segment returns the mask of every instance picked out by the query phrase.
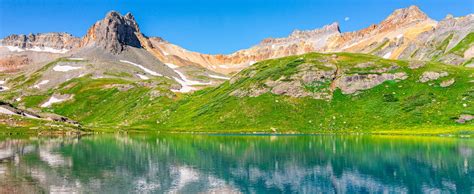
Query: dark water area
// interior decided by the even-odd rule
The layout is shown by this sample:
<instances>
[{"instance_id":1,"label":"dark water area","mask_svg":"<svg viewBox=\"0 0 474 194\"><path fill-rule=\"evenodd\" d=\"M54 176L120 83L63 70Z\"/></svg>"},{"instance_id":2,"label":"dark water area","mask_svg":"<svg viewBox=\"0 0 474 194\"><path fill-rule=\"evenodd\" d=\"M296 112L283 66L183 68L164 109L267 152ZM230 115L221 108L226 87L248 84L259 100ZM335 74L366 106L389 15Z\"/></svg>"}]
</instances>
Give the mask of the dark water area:
<instances>
[{"instance_id":1,"label":"dark water area","mask_svg":"<svg viewBox=\"0 0 474 194\"><path fill-rule=\"evenodd\" d=\"M0 141L0 193L10 193L14 192L27 193L37 192L58 193L64 192L95 193L188 193L203 192L232 193L319 192L336 193L368 192L372 193L395 192L423 193L430 192L447 192L470 193L474 192L474 139L439 137L357 136L220 136L212 135L111 135L80 136L75 138L67 137L56 138L36 137L16 138L1 136Z\"/></svg>"}]
</instances>

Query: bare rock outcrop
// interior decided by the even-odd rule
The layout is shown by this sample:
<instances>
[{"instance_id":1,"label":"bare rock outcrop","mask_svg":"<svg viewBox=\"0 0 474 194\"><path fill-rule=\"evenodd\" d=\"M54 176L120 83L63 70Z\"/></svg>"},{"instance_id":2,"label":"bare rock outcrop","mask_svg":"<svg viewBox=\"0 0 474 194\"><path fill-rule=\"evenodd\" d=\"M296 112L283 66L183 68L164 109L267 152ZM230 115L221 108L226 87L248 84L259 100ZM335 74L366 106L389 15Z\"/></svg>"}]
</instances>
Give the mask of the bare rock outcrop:
<instances>
[{"instance_id":1,"label":"bare rock outcrop","mask_svg":"<svg viewBox=\"0 0 474 194\"><path fill-rule=\"evenodd\" d=\"M238 97L256 97L266 93L270 90L269 89L265 87L254 85L253 85L246 89L242 88L235 90L234 91L230 93L230 95Z\"/></svg>"},{"instance_id":2,"label":"bare rock outcrop","mask_svg":"<svg viewBox=\"0 0 474 194\"><path fill-rule=\"evenodd\" d=\"M439 72L427 71L423 73L419 80L422 84L423 83L430 81L433 81L438 79L442 77L444 77L450 75L446 72Z\"/></svg>"},{"instance_id":3,"label":"bare rock outcrop","mask_svg":"<svg viewBox=\"0 0 474 194\"><path fill-rule=\"evenodd\" d=\"M120 53L125 50L129 46L139 48L143 47L140 42L139 36L143 36L140 32L138 25L135 20L134 16L130 13L128 13L124 16L114 11L110 11L103 20L96 22L88 31L86 35L81 42L81 47L94 45L102 48L111 53L116 54Z\"/></svg>"},{"instance_id":4,"label":"bare rock outcrop","mask_svg":"<svg viewBox=\"0 0 474 194\"><path fill-rule=\"evenodd\" d=\"M469 114L461 114L457 120L456 121L457 123L461 123L461 124L465 123L474 119L474 116Z\"/></svg>"},{"instance_id":5,"label":"bare rock outcrop","mask_svg":"<svg viewBox=\"0 0 474 194\"><path fill-rule=\"evenodd\" d=\"M394 73L370 74L358 75L360 74L352 75L344 75L339 79L337 83L337 87L341 89L342 93L347 94L352 94L358 91L362 90L366 90L374 87L388 80L404 80L408 78L407 74L403 72L397 72L399 73Z\"/></svg>"},{"instance_id":6,"label":"bare rock outcrop","mask_svg":"<svg viewBox=\"0 0 474 194\"><path fill-rule=\"evenodd\" d=\"M441 82L440 85L442 87L448 87L455 83L455 79L453 77L452 79L446 80Z\"/></svg>"},{"instance_id":7,"label":"bare rock outcrop","mask_svg":"<svg viewBox=\"0 0 474 194\"><path fill-rule=\"evenodd\" d=\"M411 69L417 69L426 65L426 62L420 61L410 61L409 64L408 68L409 67Z\"/></svg>"},{"instance_id":8,"label":"bare rock outcrop","mask_svg":"<svg viewBox=\"0 0 474 194\"><path fill-rule=\"evenodd\" d=\"M26 55L11 55L13 56L9 56L2 58L0 58L0 72L15 72L19 70L23 67L31 62L33 60L29 59Z\"/></svg>"}]
</instances>

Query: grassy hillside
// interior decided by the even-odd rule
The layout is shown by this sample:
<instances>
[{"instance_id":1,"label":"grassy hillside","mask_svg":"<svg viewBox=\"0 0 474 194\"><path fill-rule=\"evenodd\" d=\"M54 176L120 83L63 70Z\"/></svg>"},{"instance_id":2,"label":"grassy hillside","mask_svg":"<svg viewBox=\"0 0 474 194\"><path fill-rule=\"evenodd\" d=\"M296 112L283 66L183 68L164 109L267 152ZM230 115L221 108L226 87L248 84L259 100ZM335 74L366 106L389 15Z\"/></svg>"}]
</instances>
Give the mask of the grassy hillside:
<instances>
[{"instance_id":1,"label":"grassy hillside","mask_svg":"<svg viewBox=\"0 0 474 194\"><path fill-rule=\"evenodd\" d=\"M168 85L165 79L161 80L161 84L153 86L147 84L147 82L143 83L136 83L118 79L107 78L103 79L91 79L90 77L75 79L63 84L56 92L72 95L74 99L61 103L56 104L45 110L64 115L81 122L86 127L93 128L97 130L123 130L128 129L131 125L140 121L149 121L161 116L163 112L163 107L171 103L173 95L168 89Z\"/></svg>"},{"instance_id":2,"label":"grassy hillside","mask_svg":"<svg viewBox=\"0 0 474 194\"><path fill-rule=\"evenodd\" d=\"M333 60L331 54L319 54L313 53L304 55L271 60L260 62L238 74L239 79L232 84L228 81L219 87L198 92L189 98L182 100L171 107L172 114L162 126L170 130L191 131L199 131L238 132L242 131L285 132L293 131L298 132L310 132L319 131L336 132L359 131L388 131L404 133L415 130L420 133L436 131L441 133L445 131L458 130L469 130L462 133L470 133L473 123L459 124L454 121L461 114L474 114L473 102L474 96L474 85L473 81L474 70L462 67L451 66L438 63L427 63L423 66L415 69L411 68L409 62L388 60L368 55L341 53ZM276 95L268 92L256 97L238 97L230 95L235 90L252 85L262 85L263 80L274 80L297 73L298 66L305 64L310 64L320 69L326 68L321 63L334 63L344 75L367 74L371 71L390 66L398 66L398 69L389 71L407 73L408 78L401 81L386 81L370 89L359 91L353 94L343 94L340 89L335 89L332 94L332 98L328 100L315 99L308 97L295 98L283 95ZM427 71L448 72L448 76L424 83L419 81L421 75ZM315 88L308 87L308 90L316 92L327 89L329 83L320 84ZM454 78L455 83L447 87L441 87L440 83ZM372 62L370 66L363 68L357 68L363 63Z\"/></svg>"},{"instance_id":3,"label":"grassy hillside","mask_svg":"<svg viewBox=\"0 0 474 194\"><path fill-rule=\"evenodd\" d=\"M287 57L259 62L237 74L232 79L217 87L198 91L193 94L174 94L169 91L170 83L168 79L158 77L151 80L134 81L118 78L96 78L86 76L69 80L56 88L23 96L22 106L47 112L52 112L79 121L84 128L103 131L132 130L153 131L212 132L301 132L305 133L322 132L364 132L368 131L386 133L453 133L470 134L474 125L471 120L462 124L455 121L462 115L474 115L474 69L465 67L447 65L435 62L413 62L388 60L370 55L345 53L331 54L310 53L304 55ZM53 95L68 95L70 99L47 108L39 107ZM421 78L427 72L434 72L441 75L435 79L431 78L422 82ZM9 93L8 98L15 99L14 95Z\"/></svg>"},{"instance_id":4,"label":"grassy hillside","mask_svg":"<svg viewBox=\"0 0 474 194\"><path fill-rule=\"evenodd\" d=\"M449 53L453 53L462 56L464 56L464 52L468 49L473 46L474 42L474 32L472 32L465 36L456 46L454 46L449 52Z\"/></svg>"}]
</instances>

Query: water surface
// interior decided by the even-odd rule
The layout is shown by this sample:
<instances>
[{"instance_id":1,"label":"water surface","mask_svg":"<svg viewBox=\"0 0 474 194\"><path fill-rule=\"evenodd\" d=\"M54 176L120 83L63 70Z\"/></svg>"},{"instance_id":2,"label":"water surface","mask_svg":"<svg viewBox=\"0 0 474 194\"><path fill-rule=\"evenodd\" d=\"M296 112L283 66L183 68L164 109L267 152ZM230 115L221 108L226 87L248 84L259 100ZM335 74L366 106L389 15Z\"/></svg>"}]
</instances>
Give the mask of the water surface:
<instances>
[{"instance_id":1,"label":"water surface","mask_svg":"<svg viewBox=\"0 0 474 194\"><path fill-rule=\"evenodd\" d=\"M345 136L233 136L187 135L96 135L76 138L52 138L36 137L22 138L0 137L0 193L23 192L49 192L150 193L175 192L185 193L194 192L246 193L293 192L409 192L413 193L428 192L455 192L470 193L474 191L474 140L469 139L430 137Z\"/></svg>"}]
</instances>

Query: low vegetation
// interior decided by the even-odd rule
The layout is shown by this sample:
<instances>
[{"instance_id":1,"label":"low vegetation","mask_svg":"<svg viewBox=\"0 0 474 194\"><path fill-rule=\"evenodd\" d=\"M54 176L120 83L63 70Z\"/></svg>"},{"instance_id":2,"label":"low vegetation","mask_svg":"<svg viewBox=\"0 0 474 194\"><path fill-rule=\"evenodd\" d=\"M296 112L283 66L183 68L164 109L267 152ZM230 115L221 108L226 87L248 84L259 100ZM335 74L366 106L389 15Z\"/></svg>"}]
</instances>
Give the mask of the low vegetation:
<instances>
[{"instance_id":1,"label":"low vegetation","mask_svg":"<svg viewBox=\"0 0 474 194\"><path fill-rule=\"evenodd\" d=\"M472 120L462 124L455 121L462 114L474 115L474 86L473 82L474 70L466 67L446 65L438 62L416 62L423 64L413 68L413 62L383 59L372 55L344 53L330 54L309 53L309 54L262 61L239 73L230 80L217 87L204 89L190 94L175 94L170 91L170 83L164 78L135 82L119 78L103 78L99 79L86 76L69 80L53 90L23 97L24 106L58 114L79 121L84 128L102 131L145 131L178 132L249 133L257 132L270 133L343 133L362 132L400 134L429 134L448 133L471 134L473 125ZM246 89L254 86L263 87L268 80L294 83L294 74L300 73L303 66L321 71L335 71L335 79L313 83L303 85L305 91L310 93L329 92L330 98L295 97L284 94L279 95L269 91L255 96L236 96L231 93L237 90ZM360 89L352 94L344 94L335 82L345 76L372 76L405 72L408 78L401 80L388 80L365 89ZM45 108L38 107L53 94L68 95L72 98ZM449 75L423 83L419 81L424 72L445 72ZM454 83L442 88L441 83L454 78Z\"/></svg>"}]
</instances>

